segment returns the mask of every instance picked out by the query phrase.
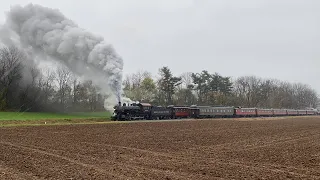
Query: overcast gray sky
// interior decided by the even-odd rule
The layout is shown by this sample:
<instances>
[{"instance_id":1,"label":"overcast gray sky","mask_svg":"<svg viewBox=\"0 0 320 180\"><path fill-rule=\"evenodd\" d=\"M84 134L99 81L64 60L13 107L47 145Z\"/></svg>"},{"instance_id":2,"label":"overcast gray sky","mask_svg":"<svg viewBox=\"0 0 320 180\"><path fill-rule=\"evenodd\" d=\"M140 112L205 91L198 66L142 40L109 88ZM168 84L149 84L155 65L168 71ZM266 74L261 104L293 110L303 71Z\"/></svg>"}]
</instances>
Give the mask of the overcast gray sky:
<instances>
[{"instance_id":1,"label":"overcast gray sky","mask_svg":"<svg viewBox=\"0 0 320 180\"><path fill-rule=\"evenodd\" d=\"M58 9L69 18L76 22L79 26L99 35L103 35L107 41L114 45L118 53L123 57L125 74L132 73L140 69L144 69L156 74L161 66L169 66L176 75L189 71L194 72L206 70L228 76L236 77L244 75L256 75L262 77L270 77L293 82L300 82L308 84L320 91L320 84L318 80L320 76L320 0L156 0L92 0L88 1L74 0L11 0L0 3L0 22L4 22L5 17L4 12L8 10L11 5L19 4L24 5L31 2L40 5Z\"/></svg>"}]
</instances>

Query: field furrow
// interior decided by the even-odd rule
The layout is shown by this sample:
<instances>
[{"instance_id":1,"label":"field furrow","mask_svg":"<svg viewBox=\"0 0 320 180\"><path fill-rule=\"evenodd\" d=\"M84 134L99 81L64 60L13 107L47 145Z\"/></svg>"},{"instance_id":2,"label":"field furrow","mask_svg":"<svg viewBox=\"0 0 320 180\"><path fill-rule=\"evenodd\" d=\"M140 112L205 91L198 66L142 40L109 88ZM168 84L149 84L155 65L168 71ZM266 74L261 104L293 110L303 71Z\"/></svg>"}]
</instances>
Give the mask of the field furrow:
<instances>
[{"instance_id":1,"label":"field furrow","mask_svg":"<svg viewBox=\"0 0 320 180\"><path fill-rule=\"evenodd\" d=\"M151 122L72 125L29 127L6 127L0 129L0 179L130 179L320 179L320 117L310 117L308 118L283 118L276 120L239 121L235 120L201 120L179 121L159 121Z\"/></svg>"}]
</instances>

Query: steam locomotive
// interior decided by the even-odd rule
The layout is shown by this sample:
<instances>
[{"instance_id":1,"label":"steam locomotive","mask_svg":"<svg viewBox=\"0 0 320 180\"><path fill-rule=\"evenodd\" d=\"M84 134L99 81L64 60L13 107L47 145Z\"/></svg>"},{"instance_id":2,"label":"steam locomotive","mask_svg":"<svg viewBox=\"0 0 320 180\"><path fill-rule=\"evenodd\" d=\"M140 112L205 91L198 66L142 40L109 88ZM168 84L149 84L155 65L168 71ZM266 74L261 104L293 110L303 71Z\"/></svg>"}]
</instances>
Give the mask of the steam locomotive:
<instances>
[{"instance_id":1,"label":"steam locomotive","mask_svg":"<svg viewBox=\"0 0 320 180\"><path fill-rule=\"evenodd\" d=\"M144 120L175 119L182 119L191 118L195 119L208 118L225 118L248 117L261 117L284 116L300 116L317 115L320 113L314 109L275 109L253 108L247 108L228 106L199 106L195 105L189 106L174 106L172 105L164 107L165 106L154 106L148 103L139 103L125 104L121 105L121 101L117 106L114 107L114 112L111 118L116 121Z\"/></svg>"}]
</instances>

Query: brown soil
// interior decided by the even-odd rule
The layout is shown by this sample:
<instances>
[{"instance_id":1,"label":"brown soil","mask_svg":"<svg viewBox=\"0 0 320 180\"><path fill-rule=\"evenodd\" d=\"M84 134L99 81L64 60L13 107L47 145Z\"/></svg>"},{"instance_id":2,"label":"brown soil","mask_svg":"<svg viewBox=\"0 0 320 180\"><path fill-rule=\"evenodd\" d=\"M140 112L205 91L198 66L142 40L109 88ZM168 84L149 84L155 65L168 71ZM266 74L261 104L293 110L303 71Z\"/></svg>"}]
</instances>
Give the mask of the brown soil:
<instances>
[{"instance_id":1,"label":"brown soil","mask_svg":"<svg viewBox=\"0 0 320 180\"><path fill-rule=\"evenodd\" d=\"M153 122L121 123L82 125L71 125L28 127L8 127L0 128L0 179L85 179L219 179L320 179L320 117L301 117L299 118L286 118L277 120L251 121L219 120L200 120Z\"/></svg>"},{"instance_id":2,"label":"brown soil","mask_svg":"<svg viewBox=\"0 0 320 180\"><path fill-rule=\"evenodd\" d=\"M64 124L68 124L87 123L93 123L102 122L106 122L111 121L107 119L93 118L91 119L50 119L32 120L0 120L0 127L9 126L15 126L34 125L51 125Z\"/></svg>"}]
</instances>

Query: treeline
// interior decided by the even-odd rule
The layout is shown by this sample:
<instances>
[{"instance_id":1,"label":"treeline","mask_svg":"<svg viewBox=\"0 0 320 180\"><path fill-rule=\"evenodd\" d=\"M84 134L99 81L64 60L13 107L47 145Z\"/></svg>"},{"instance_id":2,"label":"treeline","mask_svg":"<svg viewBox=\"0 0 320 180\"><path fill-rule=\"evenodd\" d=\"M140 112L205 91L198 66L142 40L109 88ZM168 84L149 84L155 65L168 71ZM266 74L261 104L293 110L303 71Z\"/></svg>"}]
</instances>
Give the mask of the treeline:
<instances>
[{"instance_id":1,"label":"treeline","mask_svg":"<svg viewBox=\"0 0 320 180\"><path fill-rule=\"evenodd\" d=\"M310 87L301 83L294 84L273 79L264 79L252 76L240 77L233 80L229 77L223 76L217 73L211 73L204 71L196 73L188 72L182 74L178 76L174 75L168 67L161 67L159 71L158 77L153 77L151 73L146 71L142 71L129 75L123 80L124 96L136 101L145 102L149 102L155 105L191 105L195 104L200 105L224 105L250 107L279 108L302 108L311 107L316 108L318 101L318 97L316 91ZM106 97L100 93L100 89L90 81L81 81L66 68L62 66L55 69L45 69L39 70L26 55L16 47L0 48L0 111L9 111L13 110L24 111L52 111L56 112L77 111L99 111L104 110L104 101Z\"/></svg>"},{"instance_id":2,"label":"treeline","mask_svg":"<svg viewBox=\"0 0 320 180\"><path fill-rule=\"evenodd\" d=\"M99 88L90 81L80 81L66 68L62 66L54 70L49 68L45 70L39 70L28 60L26 55L16 47L0 48L0 111L43 111L50 112L83 111L99 111L104 110L104 99L106 98L99 93Z\"/></svg>"},{"instance_id":3,"label":"treeline","mask_svg":"<svg viewBox=\"0 0 320 180\"><path fill-rule=\"evenodd\" d=\"M278 108L305 108L309 107L316 108L318 103L318 96L316 91L307 85L299 83L291 83L273 79L265 79L253 76L244 76L233 80L229 77L223 76L217 73L210 73L204 70L198 73L186 72L179 76L174 76L168 67L164 67L159 70L159 76L155 78L152 77L151 73L142 71L127 76L124 81L124 95L133 100L144 102L149 102L156 105L168 105L172 104L179 105L225 105L247 107Z\"/></svg>"}]
</instances>

